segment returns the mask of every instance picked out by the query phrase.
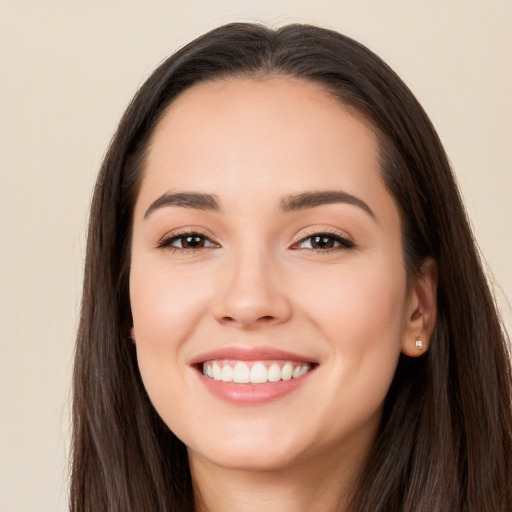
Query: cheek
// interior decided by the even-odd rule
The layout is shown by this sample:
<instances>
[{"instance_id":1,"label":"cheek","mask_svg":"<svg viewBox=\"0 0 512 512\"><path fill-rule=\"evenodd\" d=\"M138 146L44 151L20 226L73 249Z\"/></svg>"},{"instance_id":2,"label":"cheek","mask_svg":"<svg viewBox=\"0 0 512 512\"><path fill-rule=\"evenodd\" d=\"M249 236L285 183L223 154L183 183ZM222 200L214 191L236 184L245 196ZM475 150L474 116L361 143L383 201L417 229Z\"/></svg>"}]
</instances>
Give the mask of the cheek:
<instances>
[{"instance_id":1,"label":"cheek","mask_svg":"<svg viewBox=\"0 0 512 512\"><path fill-rule=\"evenodd\" d=\"M335 270L327 269L324 276L320 274L307 282L307 293L297 291L296 296L304 297L303 307L305 311L309 311L319 328L324 328L342 343L350 344L355 335L360 338L370 333L381 333L377 338L372 336L371 340L373 344L379 340L399 333L402 325L406 295L406 280L404 268L391 262L379 261L372 265L363 263L339 268Z\"/></svg>"},{"instance_id":2,"label":"cheek","mask_svg":"<svg viewBox=\"0 0 512 512\"><path fill-rule=\"evenodd\" d=\"M327 417L331 420L324 423L326 439L337 439L349 432L365 431L364 426L375 429L379 422L382 406L394 376L400 353L403 320L405 289L405 276L383 272L359 271L353 267L349 273L338 272L336 279L331 279L328 290L323 293L313 295L317 298L305 305L318 330L328 342L330 352L325 369L329 376L329 385L323 388L323 400L318 406L322 411L322 417Z\"/></svg>"},{"instance_id":3,"label":"cheek","mask_svg":"<svg viewBox=\"0 0 512 512\"><path fill-rule=\"evenodd\" d=\"M198 328L200 318L205 310L206 295L194 278L184 272L172 272L164 267L157 268L154 264L148 265L136 261L132 266L130 277L130 296L136 342L136 349L139 368L144 384L152 402L163 418L171 416L171 403L173 414L185 414L187 405L180 400L178 395L179 383L186 379L187 364L185 354L187 342L193 335L194 330Z\"/></svg>"},{"instance_id":4,"label":"cheek","mask_svg":"<svg viewBox=\"0 0 512 512\"><path fill-rule=\"evenodd\" d=\"M196 325L196 319L204 311L206 299L205 283L195 278L192 273L179 272L163 267L158 269L153 265L135 264L132 268L130 278L130 298L135 331L137 339L162 350L178 349L183 341L187 339Z\"/></svg>"},{"instance_id":5,"label":"cheek","mask_svg":"<svg viewBox=\"0 0 512 512\"><path fill-rule=\"evenodd\" d=\"M329 344L330 355L328 364L332 367L333 374L340 376L340 385L357 395L374 397L374 404L383 400L394 374L400 353L405 315L406 284L405 271L397 265L383 263L378 265L351 266L329 274L329 280L315 279L310 287L309 299L302 303L302 308ZM321 281L328 283L327 287L319 285Z\"/></svg>"}]
</instances>

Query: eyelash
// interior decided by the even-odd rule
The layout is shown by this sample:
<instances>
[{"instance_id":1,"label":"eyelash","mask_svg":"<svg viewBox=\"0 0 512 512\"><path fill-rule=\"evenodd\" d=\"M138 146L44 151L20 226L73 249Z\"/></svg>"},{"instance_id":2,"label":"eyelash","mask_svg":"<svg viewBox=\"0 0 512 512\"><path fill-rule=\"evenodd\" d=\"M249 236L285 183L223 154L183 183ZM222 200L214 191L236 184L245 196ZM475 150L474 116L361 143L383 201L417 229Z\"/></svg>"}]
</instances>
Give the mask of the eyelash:
<instances>
[{"instance_id":1,"label":"eyelash","mask_svg":"<svg viewBox=\"0 0 512 512\"><path fill-rule=\"evenodd\" d=\"M333 243L338 244L338 246L332 247L325 249L320 249L312 247L302 248L320 254L326 254L335 251L351 249L355 247L355 243L342 235L339 232L326 230L328 231L317 231L307 234L303 237L290 248L293 250L299 250L297 246L309 240L316 238L326 238L332 240Z\"/></svg>"},{"instance_id":2,"label":"eyelash","mask_svg":"<svg viewBox=\"0 0 512 512\"><path fill-rule=\"evenodd\" d=\"M160 240L157 246L158 249L165 249L171 252L186 252L197 251L206 248L215 247L219 247L219 245L211 241L211 239L203 233L195 231L182 231L180 232L176 232ZM190 238L194 237L200 238L204 241L209 241L212 245L207 247L189 248L172 246L173 243L181 239Z\"/></svg>"},{"instance_id":3,"label":"eyelash","mask_svg":"<svg viewBox=\"0 0 512 512\"><path fill-rule=\"evenodd\" d=\"M171 252L183 252L188 253L205 249L220 247L207 236L201 232L193 231L182 231L163 238L157 245L157 249L165 249ZM355 247L355 243L336 232L326 231L320 231L308 234L292 245L291 250L300 250L299 245L315 238L326 238L331 240L336 246L325 249L320 249L312 247L306 247L302 249L312 251L319 254L329 253L335 251L351 249ZM192 237L200 238L202 242L208 242L212 245L199 247L176 247L172 245L176 241L187 238L194 238Z\"/></svg>"}]
</instances>

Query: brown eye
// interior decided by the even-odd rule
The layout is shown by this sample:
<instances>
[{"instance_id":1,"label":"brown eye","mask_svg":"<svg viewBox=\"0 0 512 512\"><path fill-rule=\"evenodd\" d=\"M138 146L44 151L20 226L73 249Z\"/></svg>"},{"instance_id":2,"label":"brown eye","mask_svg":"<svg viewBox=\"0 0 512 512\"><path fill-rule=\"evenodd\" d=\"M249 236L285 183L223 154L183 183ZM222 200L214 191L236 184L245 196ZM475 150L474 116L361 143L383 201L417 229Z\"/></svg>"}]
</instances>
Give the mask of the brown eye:
<instances>
[{"instance_id":1,"label":"brown eye","mask_svg":"<svg viewBox=\"0 0 512 512\"><path fill-rule=\"evenodd\" d=\"M322 251L350 249L354 247L354 243L347 239L339 235L326 233L317 233L301 240L293 249L308 249L322 252Z\"/></svg>"},{"instance_id":2,"label":"brown eye","mask_svg":"<svg viewBox=\"0 0 512 512\"><path fill-rule=\"evenodd\" d=\"M189 236L184 236L179 238L178 240L181 240L181 248L187 248L185 249L194 248L200 248L205 247L205 238L201 236L197 235L193 235Z\"/></svg>"},{"instance_id":3,"label":"brown eye","mask_svg":"<svg viewBox=\"0 0 512 512\"><path fill-rule=\"evenodd\" d=\"M311 244L312 248L317 249L329 249L334 247L335 245L335 241L333 237L332 236L322 235L318 235L311 237Z\"/></svg>"},{"instance_id":4,"label":"brown eye","mask_svg":"<svg viewBox=\"0 0 512 512\"><path fill-rule=\"evenodd\" d=\"M165 248L169 250L187 250L191 251L206 248L214 248L219 246L211 241L209 238L199 233L184 233L186 234L174 235L163 240L158 244L158 248Z\"/></svg>"}]
</instances>

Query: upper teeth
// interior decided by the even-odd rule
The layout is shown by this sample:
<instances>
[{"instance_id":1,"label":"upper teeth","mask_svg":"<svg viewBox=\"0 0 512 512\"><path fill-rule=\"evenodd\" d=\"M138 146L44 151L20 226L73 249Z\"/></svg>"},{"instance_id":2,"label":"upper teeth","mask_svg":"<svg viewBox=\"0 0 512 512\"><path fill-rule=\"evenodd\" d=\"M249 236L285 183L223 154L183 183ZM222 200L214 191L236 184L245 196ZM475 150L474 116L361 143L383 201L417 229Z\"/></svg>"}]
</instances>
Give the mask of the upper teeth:
<instances>
[{"instance_id":1,"label":"upper teeth","mask_svg":"<svg viewBox=\"0 0 512 512\"><path fill-rule=\"evenodd\" d=\"M257 384L269 382L276 382L280 380L288 380L302 376L311 369L311 365L306 363L299 363L285 362L284 364L276 362L272 362L268 367L262 362L247 363L242 361L234 362L230 363L218 361L210 361L203 364L203 374L208 377L218 381L240 383L250 383Z\"/></svg>"}]
</instances>

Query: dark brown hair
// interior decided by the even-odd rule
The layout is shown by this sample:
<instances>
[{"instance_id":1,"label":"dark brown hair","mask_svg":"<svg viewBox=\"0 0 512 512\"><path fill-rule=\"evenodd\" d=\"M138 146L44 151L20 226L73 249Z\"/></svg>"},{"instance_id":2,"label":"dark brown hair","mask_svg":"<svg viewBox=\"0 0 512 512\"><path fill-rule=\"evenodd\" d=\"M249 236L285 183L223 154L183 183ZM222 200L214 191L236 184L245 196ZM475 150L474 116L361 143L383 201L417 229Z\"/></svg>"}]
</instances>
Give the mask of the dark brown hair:
<instances>
[{"instance_id":1,"label":"dark brown hair","mask_svg":"<svg viewBox=\"0 0 512 512\"><path fill-rule=\"evenodd\" d=\"M418 271L426 256L438 261L438 317L428 353L413 360L402 355L386 401L381 425L364 473L352 499L352 510L360 512L512 511L512 384L507 342L488 286L449 163L432 124L408 88L386 64L364 46L335 32L310 26L292 25L276 30L253 24L228 24L198 38L162 63L137 93L123 117L104 160L95 189L90 218L81 316L77 342L74 381L71 512L164 512L193 510L193 491L185 447L163 423L149 401L138 370L134 346L129 339L131 319L128 291L132 214L149 139L163 112L176 96L195 83L230 77L264 77L270 74L295 77L321 84L345 105L359 112L373 128L380 142L382 175L401 213L404 253L409 276Z\"/></svg>"}]
</instances>

